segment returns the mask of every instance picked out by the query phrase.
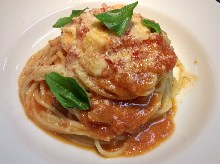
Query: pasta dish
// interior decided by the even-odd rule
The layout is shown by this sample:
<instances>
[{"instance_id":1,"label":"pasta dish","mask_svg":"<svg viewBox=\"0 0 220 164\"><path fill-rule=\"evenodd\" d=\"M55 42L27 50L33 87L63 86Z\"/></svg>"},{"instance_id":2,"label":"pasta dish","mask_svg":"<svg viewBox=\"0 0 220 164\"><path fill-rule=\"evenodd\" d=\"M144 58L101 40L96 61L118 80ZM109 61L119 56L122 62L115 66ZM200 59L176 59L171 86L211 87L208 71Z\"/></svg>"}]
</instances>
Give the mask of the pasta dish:
<instances>
[{"instance_id":1,"label":"pasta dish","mask_svg":"<svg viewBox=\"0 0 220 164\"><path fill-rule=\"evenodd\" d=\"M178 80L173 76L173 68L183 68L176 55L170 41L167 36L166 32L160 29L159 24L132 11L138 2L125 6L121 5L109 6L103 4L101 8L78 10L73 10L71 16L63 18L58 23L65 24L61 27L61 35L51 40L50 40L46 46L37 52L29 59L20 76L18 81L20 98L27 115L35 124L52 133L84 147L88 147L96 150L103 156L108 157L136 155L150 150L158 145L169 137L172 133L174 129L173 116L175 112L175 97L179 89L182 77L180 73Z\"/></svg>"}]
</instances>

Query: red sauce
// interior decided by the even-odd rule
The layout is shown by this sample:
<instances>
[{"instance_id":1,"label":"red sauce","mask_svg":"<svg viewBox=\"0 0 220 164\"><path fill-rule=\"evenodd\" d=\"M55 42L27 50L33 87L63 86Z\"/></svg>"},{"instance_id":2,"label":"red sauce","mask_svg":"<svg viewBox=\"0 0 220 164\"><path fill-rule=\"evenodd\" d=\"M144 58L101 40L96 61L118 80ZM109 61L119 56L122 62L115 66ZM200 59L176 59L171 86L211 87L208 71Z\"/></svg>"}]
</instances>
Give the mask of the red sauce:
<instances>
[{"instance_id":1,"label":"red sauce","mask_svg":"<svg viewBox=\"0 0 220 164\"><path fill-rule=\"evenodd\" d=\"M155 103L157 101L158 95L152 94L151 97L143 98L127 101L118 101L110 102L109 106L101 104L104 110L99 110L101 106L93 106L94 109L91 108L90 111L84 112L83 110L81 113L81 118L80 122L86 126L89 127L90 131L97 133L100 138L110 137L113 141L102 146L105 150L111 151L115 151L125 143L128 145L122 156L130 156L139 155L145 152L150 151L161 144L171 136L175 128L175 126L173 118L176 110L175 104L173 101L173 108L166 113L165 117L161 117L152 119L149 118L152 116L152 112L151 108ZM62 134L57 134L53 132L49 131L45 131L45 132L58 139L66 143L75 145L84 148L97 151L95 147L90 148L84 147L78 143L71 142L63 137ZM65 115L67 114L65 110L53 97L51 103L61 112ZM64 128L68 128L69 125L64 122L60 122ZM118 136L122 138L121 140L116 140L113 138ZM37 106L38 110L43 110L41 106ZM91 112L95 110L94 117L91 114ZM48 95L48 99L52 97ZM90 113L91 117L87 117ZM117 117L116 121L114 119ZM77 120L77 118L74 119ZM93 118L93 120L90 119Z\"/></svg>"},{"instance_id":2,"label":"red sauce","mask_svg":"<svg viewBox=\"0 0 220 164\"><path fill-rule=\"evenodd\" d=\"M151 118L154 112L153 112L152 108L157 101L158 97L157 93L152 95L144 98L144 97L138 99L127 101L111 101L106 104L103 103L104 100L102 98L97 100L95 106L94 103L89 111L80 111L81 115L80 122L89 128L89 131L96 133L99 138L104 140L106 136L111 138L111 142L106 142L106 144L102 147L106 150L110 151L114 151L126 143L127 147L122 156L130 156L139 155L142 153L149 151L158 146L172 135L175 127L173 119L175 112L175 104L173 103L173 108L166 113L164 117ZM120 136L120 140L119 141L118 136ZM94 147L95 151L97 149Z\"/></svg>"},{"instance_id":3,"label":"red sauce","mask_svg":"<svg viewBox=\"0 0 220 164\"><path fill-rule=\"evenodd\" d=\"M154 106L156 102L160 99L158 94L154 93L146 97L141 97L137 99L128 101L111 100L100 98L96 98L91 100L92 104L90 111L80 111L81 115L80 121L85 125L91 129L91 131L94 131L99 135L100 139L108 137L113 138L124 133L128 133L133 134L139 127L147 122L151 118L154 113Z\"/></svg>"},{"instance_id":4,"label":"red sauce","mask_svg":"<svg viewBox=\"0 0 220 164\"><path fill-rule=\"evenodd\" d=\"M112 42L109 46L108 52L110 53L114 53L122 51L124 49L128 50L132 49L133 53L132 54L133 60L136 62L147 62L143 59L148 59L148 67L145 67L145 71L147 70L151 72L162 74L162 73L167 72L173 69L176 63L177 59L177 57L171 46L164 40L163 36L158 34L151 38L149 38L145 40L138 40L126 35L120 38L120 41L116 42Z\"/></svg>"},{"instance_id":5,"label":"red sauce","mask_svg":"<svg viewBox=\"0 0 220 164\"><path fill-rule=\"evenodd\" d=\"M140 154L145 152L150 151L161 144L163 142L169 138L173 133L175 129L175 123L174 125L173 115L175 111L175 109L172 109L171 113L173 114L167 117L168 118L163 118L155 120L147 124L143 127L144 130L130 140L129 140L127 149L125 150L124 155L127 156L140 155Z\"/></svg>"},{"instance_id":6,"label":"red sauce","mask_svg":"<svg viewBox=\"0 0 220 164\"><path fill-rule=\"evenodd\" d=\"M104 149L110 151L114 151L121 146L126 143L127 147L122 156L130 156L139 155L145 152L150 151L154 148L158 146L163 142L169 138L172 134L174 132L175 126L173 118L175 113L176 108L173 102L173 108L166 113L165 116L157 118L151 119L149 118L153 115L151 113L151 107L154 103L153 98L156 102L156 97L152 97L151 102L147 103L145 107L140 108L140 106L136 107L139 109L136 109L128 103L126 105L130 106L126 111L126 108L123 108L126 114L126 118L119 114L122 111L118 111L113 107L111 112L105 108L106 113L94 113L97 115L103 115L102 119L106 120L105 115L109 119L113 118L116 116L120 116L120 124L113 124L110 119L111 125L105 124L93 124L91 121L89 126L94 130L96 130L99 135L107 136L116 137L115 134L119 135L124 139L118 140L112 139L111 143L106 142L107 144L103 146ZM139 103L144 101L143 100L139 100ZM147 119L150 120L145 123ZM122 123L124 120L124 124ZM101 128L106 127L103 129ZM136 111L139 110L139 112Z\"/></svg>"}]
</instances>

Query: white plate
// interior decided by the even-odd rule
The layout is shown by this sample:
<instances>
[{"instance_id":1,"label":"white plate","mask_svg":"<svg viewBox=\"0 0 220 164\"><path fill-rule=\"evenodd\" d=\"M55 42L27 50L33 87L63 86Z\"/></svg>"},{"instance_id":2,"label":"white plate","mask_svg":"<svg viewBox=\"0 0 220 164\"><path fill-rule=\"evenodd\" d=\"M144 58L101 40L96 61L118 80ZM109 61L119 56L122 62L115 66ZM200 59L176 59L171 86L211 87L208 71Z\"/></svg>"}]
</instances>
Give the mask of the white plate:
<instances>
[{"instance_id":1,"label":"white plate","mask_svg":"<svg viewBox=\"0 0 220 164\"><path fill-rule=\"evenodd\" d=\"M59 30L51 27L54 22L59 18L68 15L72 8L77 9L98 7L102 4L95 0L83 0L79 1L63 0L49 0L27 1L29 0L15 1L9 0L0 2L0 24L1 30L0 37L1 41L0 68L0 105L0 163L90 163L119 163L123 162L130 163L220 163L220 158L219 154L220 150L220 111L219 109L220 103L219 99L220 95L220 66L219 62L220 42L220 4L213 0L180 0L182 1L171 0L163 1L159 0L149 1L139 0L139 6L134 10L149 18L156 20L167 33L171 40L177 54L188 70L198 76L198 80L190 88L186 90L179 96L178 109L175 119L176 125L176 130L173 136L166 142L149 153L143 155L130 158L125 158L105 159L92 152L88 151L69 145L67 145L49 136L38 128L26 117L19 101L17 84L18 76L26 62L33 52L38 50L45 45L48 40L53 38L59 34ZM114 1L106 0L106 4L131 3L129 0L122 0ZM193 62L197 60L197 65Z\"/></svg>"}]
</instances>

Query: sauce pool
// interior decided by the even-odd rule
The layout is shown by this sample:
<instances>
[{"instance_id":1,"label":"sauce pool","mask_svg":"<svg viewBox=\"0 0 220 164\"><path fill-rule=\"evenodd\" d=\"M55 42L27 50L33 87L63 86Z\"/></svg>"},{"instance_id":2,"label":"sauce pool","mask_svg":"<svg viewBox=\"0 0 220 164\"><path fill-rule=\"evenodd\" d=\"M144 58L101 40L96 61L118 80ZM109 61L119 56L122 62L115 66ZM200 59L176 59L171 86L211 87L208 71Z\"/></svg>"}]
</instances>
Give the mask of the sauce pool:
<instances>
[{"instance_id":1,"label":"sauce pool","mask_svg":"<svg viewBox=\"0 0 220 164\"><path fill-rule=\"evenodd\" d=\"M167 140L173 133L175 129L174 117L176 112L176 104L174 100L173 102L173 107L166 113L166 117L156 118L152 120L148 123L141 127L140 132L135 136L130 138L127 142L127 147L124 152L121 156L123 157L131 157L139 155L141 155L154 149L161 144ZM71 141L66 138L61 134L58 134L51 131L46 130L38 126L41 129L46 133L53 137L54 138L66 144L68 144L79 147L80 148L85 150L89 150L95 152L97 152L95 145L92 147L88 147L79 143L72 141ZM105 149L110 150L112 149L105 146ZM118 147L122 145L122 143L118 143ZM108 158L104 156L103 156L99 154L101 157ZM115 150L113 149L111 150L113 151Z\"/></svg>"},{"instance_id":2,"label":"sauce pool","mask_svg":"<svg viewBox=\"0 0 220 164\"><path fill-rule=\"evenodd\" d=\"M150 151L168 139L173 133L175 129L175 123L174 125L173 114L176 112L172 108L171 115L166 118L162 118L154 121L150 123L144 127L146 129L141 132L135 137L130 140L127 148L124 153L126 157L127 156L130 156L139 155L146 152Z\"/></svg>"}]
</instances>

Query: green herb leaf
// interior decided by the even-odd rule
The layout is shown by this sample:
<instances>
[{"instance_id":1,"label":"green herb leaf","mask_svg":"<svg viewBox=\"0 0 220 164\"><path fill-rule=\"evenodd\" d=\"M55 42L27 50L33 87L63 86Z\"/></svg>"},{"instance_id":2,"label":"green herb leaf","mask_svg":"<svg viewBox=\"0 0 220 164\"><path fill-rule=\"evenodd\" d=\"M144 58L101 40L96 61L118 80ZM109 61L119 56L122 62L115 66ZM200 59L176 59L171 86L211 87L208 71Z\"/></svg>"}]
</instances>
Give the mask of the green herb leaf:
<instances>
[{"instance_id":1,"label":"green herb leaf","mask_svg":"<svg viewBox=\"0 0 220 164\"><path fill-rule=\"evenodd\" d=\"M53 26L55 28L59 28L65 26L67 24L71 23L72 22L72 18L75 17L79 16L81 14L87 9L88 9L88 7L82 10L72 10L72 12L70 16L68 17L64 17L59 19Z\"/></svg>"},{"instance_id":2,"label":"green herb leaf","mask_svg":"<svg viewBox=\"0 0 220 164\"><path fill-rule=\"evenodd\" d=\"M161 34L161 29L159 24L149 20L144 19L143 21L142 19L142 23L146 26L150 27L151 31L154 32Z\"/></svg>"},{"instance_id":3,"label":"green herb leaf","mask_svg":"<svg viewBox=\"0 0 220 164\"><path fill-rule=\"evenodd\" d=\"M58 28L62 27L67 24L71 23L72 19L71 17L62 17L64 18L60 18L53 26L54 28Z\"/></svg>"},{"instance_id":4,"label":"green herb leaf","mask_svg":"<svg viewBox=\"0 0 220 164\"><path fill-rule=\"evenodd\" d=\"M123 7L120 9L111 10L107 12L101 14L93 15L110 29L108 30L110 30L120 36L123 35L123 34L128 26L129 23L133 14L133 11L136 6L137 6L138 2L138 1L136 2L131 4Z\"/></svg>"},{"instance_id":5,"label":"green herb leaf","mask_svg":"<svg viewBox=\"0 0 220 164\"><path fill-rule=\"evenodd\" d=\"M65 108L75 108L83 110L86 110L90 108L90 101L86 92L83 88L75 79L68 77L64 77L55 72L53 72L46 74L45 77L47 83L50 89L50 90L56 98L59 103Z\"/></svg>"}]
</instances>

